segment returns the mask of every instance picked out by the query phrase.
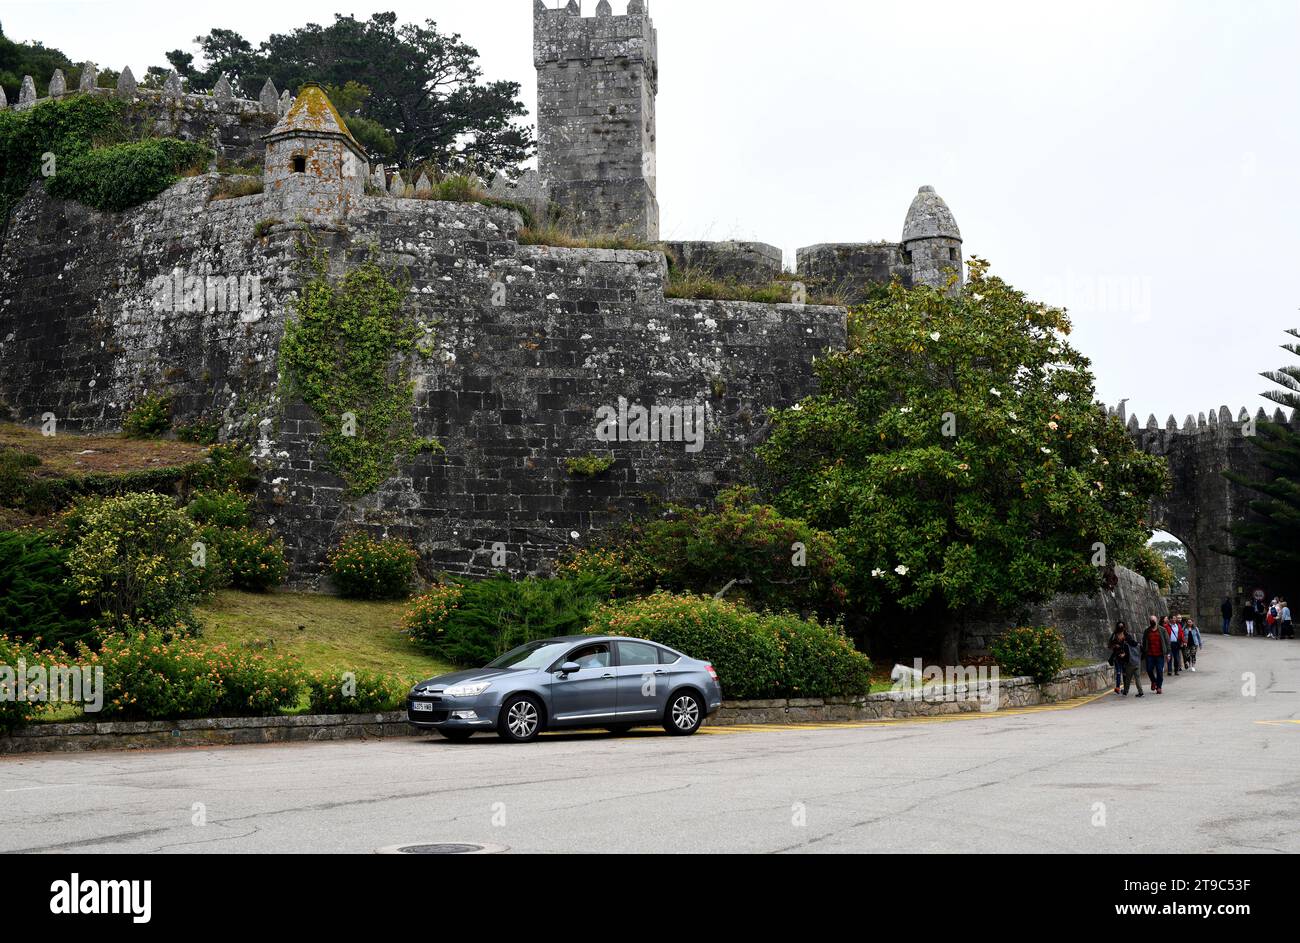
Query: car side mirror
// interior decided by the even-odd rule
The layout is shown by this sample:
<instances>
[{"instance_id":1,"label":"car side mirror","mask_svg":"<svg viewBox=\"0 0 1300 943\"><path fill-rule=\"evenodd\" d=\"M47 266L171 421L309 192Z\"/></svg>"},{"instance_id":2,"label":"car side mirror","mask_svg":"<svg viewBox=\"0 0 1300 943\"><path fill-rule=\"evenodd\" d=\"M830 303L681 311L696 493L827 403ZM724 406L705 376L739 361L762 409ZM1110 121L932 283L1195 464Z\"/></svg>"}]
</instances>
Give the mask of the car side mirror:
<instances>
[{"instance_id":1,"label":"car side mirror","mask_svg":"<svg viewBox=\"0 0 1300 943\"><path fill-rule=\"evenodd\" d=\"M575 662L566 662L561 665L560 672L565 675L575 673L581 670L581 666Z\"/></svg>"}]
</instances>

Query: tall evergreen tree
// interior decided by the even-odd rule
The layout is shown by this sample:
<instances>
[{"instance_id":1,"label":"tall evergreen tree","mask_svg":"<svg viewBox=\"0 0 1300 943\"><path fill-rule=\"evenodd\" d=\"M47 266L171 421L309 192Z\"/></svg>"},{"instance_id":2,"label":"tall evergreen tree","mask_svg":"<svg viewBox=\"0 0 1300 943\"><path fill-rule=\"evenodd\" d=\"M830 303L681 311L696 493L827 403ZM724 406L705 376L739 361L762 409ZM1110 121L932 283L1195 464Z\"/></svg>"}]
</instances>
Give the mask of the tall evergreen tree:
<instances>
[{"instance_id":1,"label":"tall evergreen tree","mask_svg":"<svg viewBox=\"0 0 1300 943\"><path fill-rule=\"evenodd\" d=\"M1230 529L1236 539L1236 548L1230 552L1247 563L1272 585L1287 585L1300 571L1300 433L1275 413L1274 420L1258 421L1253 446L1260 451L1260 461L1267 474L1266 480L1260 481L1235 472L1224 472L1229 479L1253 491L1258 497L1249 504L1255 516L1233 524ZM1262 395L1292 412L1300 408L1300 366L1291 365L1260 374L1282 388L1265 391ZM1300 356L1300 344L1292 342L1281 346L1293 355ZM1290 329L1285 333L1300 340L1300 330Z\"/></svg>"}]
</instances>

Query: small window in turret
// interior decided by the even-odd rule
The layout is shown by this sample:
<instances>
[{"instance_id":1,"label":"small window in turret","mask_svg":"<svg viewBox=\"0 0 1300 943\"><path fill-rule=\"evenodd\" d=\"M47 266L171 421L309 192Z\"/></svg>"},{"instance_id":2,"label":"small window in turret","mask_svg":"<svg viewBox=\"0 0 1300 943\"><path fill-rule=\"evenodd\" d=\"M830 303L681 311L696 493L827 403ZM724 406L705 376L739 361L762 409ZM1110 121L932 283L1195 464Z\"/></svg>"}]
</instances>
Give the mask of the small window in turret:
<instances>
[{"instance_id":1,"label":"small window in turret","mask_svg":"<svg viewBox=\"0 0 1300 943\"><path fill-rule=\"evenodd\" d=\"M291 159L291 171L294 173L305 173L306 169L306 159L304 155L294 155Z\"/></svg>"},{"instance_id":2,"label":"small window in turret","mask_svg":"<svg viewBox=\"0 0 1300 943\"><path fill-rule=\"evenodd\" d=\"M951 247L949 249L949 256L951 261L957 261L958 257L957 250Z\"/></svg>"}]
</instances>

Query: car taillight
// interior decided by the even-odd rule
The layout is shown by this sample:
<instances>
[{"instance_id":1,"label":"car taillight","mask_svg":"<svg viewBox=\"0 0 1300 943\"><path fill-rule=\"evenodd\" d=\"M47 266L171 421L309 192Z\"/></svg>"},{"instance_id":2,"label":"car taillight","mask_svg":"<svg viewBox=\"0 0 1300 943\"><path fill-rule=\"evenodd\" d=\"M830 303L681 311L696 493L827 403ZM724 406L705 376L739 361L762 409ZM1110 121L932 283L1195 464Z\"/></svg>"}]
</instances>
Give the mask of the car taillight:
<instances>
[{"instance_id":1,"label":"car taillight","mask_svg":"<svg viewBox=\"0 0 1300 943\"><path fill-rule=\"evenodd\" d=\"M719 681L718 676L712 664L706 664L706 670L715 682Z\"/></svg>"}]
</instances>

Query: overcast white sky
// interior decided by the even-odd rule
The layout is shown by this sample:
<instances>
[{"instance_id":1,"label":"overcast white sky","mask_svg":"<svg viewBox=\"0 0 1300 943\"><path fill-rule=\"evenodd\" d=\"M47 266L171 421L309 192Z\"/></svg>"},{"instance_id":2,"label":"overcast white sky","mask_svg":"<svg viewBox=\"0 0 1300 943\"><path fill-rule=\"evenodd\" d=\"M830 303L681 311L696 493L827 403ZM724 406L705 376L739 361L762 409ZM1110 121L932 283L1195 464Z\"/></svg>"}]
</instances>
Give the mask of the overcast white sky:
<instances>
[{"instance_id":1,"label":"overcast white sky","mask_svg":"<svg viewBox=\"0 0 1300 943\"><path fill-rule=\"evenodd\" d=\"M659 193L664 238L759 239L793 251L816 242L898 239L907 207L918 186L931 183L948 202L964 232L966 253L991 260L994 270L1035 297L1071 308L1077 346L1093 359L1101 398L1158 416L1264 404L1258 372L1288 362L1282 330L1300 324L1300 0L1069 3L929 0L923 5L864 0L649 0L660 41L661 81L658 103ZM534 107L530 0L274 0L224 0L217 4L120 0L0 0L0 22L11 39L40 39L76 59L142 71L213 27L234 29L255 42L313 20L392 9L405 21L432 18L480 49L486 77L519 80L527 106Z\"/></svg>"}]
</instances>

